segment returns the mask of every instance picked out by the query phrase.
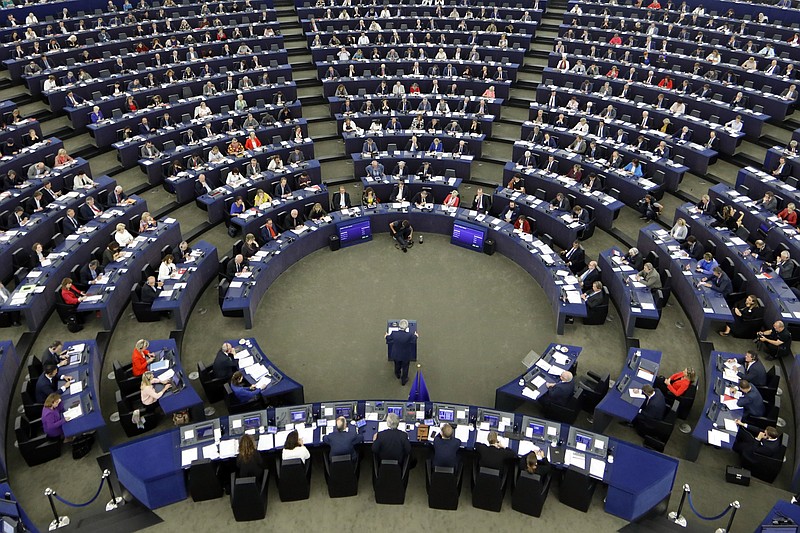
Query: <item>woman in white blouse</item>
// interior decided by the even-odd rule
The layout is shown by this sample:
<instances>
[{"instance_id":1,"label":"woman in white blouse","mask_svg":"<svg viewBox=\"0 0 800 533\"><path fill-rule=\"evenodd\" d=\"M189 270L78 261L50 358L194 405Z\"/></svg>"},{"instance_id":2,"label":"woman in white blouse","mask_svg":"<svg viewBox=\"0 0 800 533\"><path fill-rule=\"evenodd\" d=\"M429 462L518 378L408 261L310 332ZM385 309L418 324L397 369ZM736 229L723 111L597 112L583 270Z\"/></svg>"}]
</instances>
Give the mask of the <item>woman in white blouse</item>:
<instances>
[{"instance_id":1,"label":"woman in white blouse","mask_svg":"<svg viewBox=\"0 0 800 533\"><path fill-rule=\"evenodd\" d=\"M688 227L685 220L680 217L670 231L671 236L676 240L680 242L684 241L688 235Z\"/></svg>"},{"instance_id":2,"label":"woman in white blouse","mask_svg":"<svg viewBox=\"0 0 800 533\"><path fill-rule=\"evenodd\" d=\"M121 223L116 225L116 231L114 237L118 244L123 248L130 244L134 239L134 238L126 228L125 224Z\"/></svg>"},{"instance_id":3,"label":"woman in white blouse","mask_svg":"<svg viewBox=\"0 0 800 533\"><path fill-rule=\"evenodd\" d=\"M220 151L218 146L214 146L209 153L208 159L209 163L216 163L221 161L225 159L225 157Z\"/></svg>"},{"instance_id":4,"label":"woman in white blouse","mask_svg":"<svg viewBox=\"0 0 800 533\"><path fill-rule=\"evenodd\" d=\"M159 266L158 275L158 281L162 282L170 278L177 270L172 254L166 254L163 259Z\"/></svg>"},{"instance_id":5,"label":"woman in white blouse","mask_svg":"<svg viewBox=\"0 0 800 533\"><path fill-rule=\"evenodd\" d=\"M140 386L140 398L143 405L147 407L155 404L167 390L171 389L172 383L167 383L159 394L155 391L154 384L161 383L161 381L153 376L153 372L147 371L142 376L142 380Z\"/></svg>"},{"instance_id":6,"label":"woman in white blouse","mask_svg":"<svg viewBox=\"0 0 800 533\"><path fill-rule=\"evenodd\" d=\"M579 122L569 131L572 133L576 133L581 135L585 135L589 133L589 124L585 118L581 118Z\"/></svg>"},{"instance_id":7,"label":"woman in white blouse","mask_svg":"<svg viewBox=\"0 0 800 533\"><path fill-rule=\"evenodd\" d=\"M294 430L288 434L282 451L282 459L284 460L298 458L304 463L308 459L310 458L310 453L304 445L302 440L299 436L297 430Z\"/></svg>"},{"instance_id":8,"label":"woman in white blouse","mask_svg":"<svg viewBox=\"0 0 800 533\"><path fill-rule=\"evenodd\" d=\"M199 106L195 110L194 114L194 118L204 118L209 116L213 114L212 110L209 108L205 102L201 102Z\"/></svg>"}]
</instances>

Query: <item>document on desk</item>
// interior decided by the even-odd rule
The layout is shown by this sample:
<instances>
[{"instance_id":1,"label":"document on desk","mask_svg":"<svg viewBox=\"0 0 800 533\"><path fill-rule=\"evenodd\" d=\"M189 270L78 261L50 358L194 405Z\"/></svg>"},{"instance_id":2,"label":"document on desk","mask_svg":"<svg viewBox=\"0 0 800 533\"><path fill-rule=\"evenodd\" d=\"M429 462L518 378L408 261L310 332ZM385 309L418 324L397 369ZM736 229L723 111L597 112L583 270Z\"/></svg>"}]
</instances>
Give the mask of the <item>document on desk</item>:
<instances>
[{"instance_id":1,"label":"document on desk","mask_svg":"<svg viewBox=\"0 0 800 533\"><path fill-rule=\"evenodd\" d=\"M239 281L231 281L229 285L229 288L239 288L243 286L243 282Z\"/></svg>"},{"instance_id":2,"label":"document on desk","mask_svg":"<svg viewBox=\"0 0 800 533\"><path fill-rule=\"evenodd\" d=\"M469 440L469 426L465 424L457 426L455 430L455 437L461 441L463 445L467 444Z\"/></svg>"},{"instance_id":3,"label":"document on desk","mask_svg":"<svg viewBox=\"0 0 800 533\"><path fill-rule=\"evenodd\" d=\"M216 443L212 443L202 448L202 458L212 460L218 459L220 455L218 447Z\"/></svg>"},{"instance_id":4,"label":"document on desk","mask_svg":"<svg viewBox=\"0 0 800 533\"><path fill-rule=\"evenodd\" d=\"M567 297L567 301L572 304L579 304L583 302L581 297L581 293L578 291L566 290L565 292Z\"/></svg>"},{"instance_id":5,"label":"document on desk","mask_svg":"<svg viewBox=\"0 0 800 533\"><path fill-rule=\"evenodd\" d=\"M165 383L173 378L174 374L175 374L174 370L170 368L156 377L163 383Z\"/></svg>"},{"instance_id":6,"label":"document on desk","mask_svg":"<svg viewBox=\"0 0 800 533\"><path fill-rule=\"evenodd\" d=\"M565 354L555 351L557 352L553 352L552 357L556 364L563 366L567 364L569 359L568 358Z\"/></svg>"},{"instance_id":7,"label":"document on desk","mask_svg":"<svg viewBox=\"0 0 800 533\"><path fill-rule=\"evenodd\" d=\"M724 422L725 428L728 431L736 433L738 432L738 426L734 420L729 418L724 418Z\"/></svg>"},{"instance_id":8,"label":"document on desk","mask_svg":"<svg viewBox=\"0 0 800 533\"><path fill-rule=\"evenodd\" d=\"M724 399L726 397L722 396L721 395L722 402L721 400L722 405L726 406L729 410L738 410L743 409L743 408L737 405L738 400L736 398Z\"/></svg>"},{"instance_id":9,"label":"document on desk","mask_svg":"<svg viewBox=\"0 0 800 533\"><path fill-rule=\"evenodd\" d=\"M253 357L248 355L248 356L242 358L238 360L239 368L243 369L251 366L256 363Z\"/></svg>"},{"instance_id":10,"label":"document on desk","mask_svg":"<svg viewBox=\"0 0 800 533\"><path fill-rule=\"evenodd\" d=\"M67 353L71 354L74 353L80 353L84 351L86 346L85 343L80 343L72 345L67 349Z\"/></svg>"},{"instance_id":11,"label":"document on desk","mask_svg":"<svg viewBox=\"0 0 800 533\"><path fill-rule=\"evenodd\" d=\"M71 395L77 394L83 391L83 381L76 381L78 382L74 382L70 385L68 394Z\"/></svg>"},{"instance_id":12,"label":"document on desk","mask_svg":"<svg viewBox=\"0 0 800 533\"><path fill-rule=\"evenodd\" d=\"M185 449L181 451L181 466L189 466L194 461L198 459L198 448L191 448L189 449Z\"/></svg>"},{"instance_id":13,"label":"document on desk","mask_svg":"<svg viewBox=\"0 0 800 533\"><path fill-rule=\"evenodd\" d=\"M518 452L517 452L519 456L525 456L531 452L540 450L533 442L526 440L520 440L518 444Z\"/></svg>"},{"instance_id":14,"label":"document on desk","mask_svg":"<svg viewBox=\"0 0 800 533\"><path fill-rule=\"evenodd\" d=\"M738 383L739 379L738 373L734 370L726 368L725 368L723 372L723 378L728 381L736 383Z\"/></svg>"},{"instance_id":15,"label":"document on desk","mask_svg":"<svg viewBox=\"0 0 800 533\"><path fill-rule=\"evenodd\" d=\"M642 368L637 369L636 377L639 379L644 380L648 382L652 382L654 380L655 376L654 374Z\"/></svg>"},{"instance_id":16,"label":"document on desk","mask_svg":"<svg viewBox=\"0 0 800 533\"><path fill-rule=\"evenodd\" d=\"M551 367L550 363L549 363L543 359L540 358L534 365L540 368L546 372L549 371L550 367Z\"/></svg>"},{"instance_id":17,"label":"document on desk","mask_svg":"<svg viewBox=\"0 0 800 533\"><path fill-rule=\"evenodd\" d=\"M724 432L720 431L716 429L709 429L708 432L708 443L715 446L720 446L724 443L730 442L730 435Z\"/></svg>"},{"instance_id":18,"label":"document on desk","mask_svg":"<svg viewBox=\"0 0 800 533\"><path fill-rule=\"evenodd\" d=\"M534 390L527 387L523 387L521 393L524 396L533 400L537 400L540 395L540 393L538 390Z\"/></svg>"},{"instance_id":19,"label":"document on desk","mask_svg":"<svg viewBox=\"0 0 800 533\"><path fill-rule=\"evenodd\" d=\"M590 458L590 464L589 471L590 475L598 478L602 479L604 476L606 465L605 461L598 459L594 458Z\"/></svg>"},{"instance_id":20,"label":"document on desk","mask_svg":"<svg viewBox=\"0 0 800 533\"><path fill-rule=\"evenodd\" d=\"M572 450L566 450L565 455L565 463L568 465L574 466L584 471L586 467L586 458L585 454Z\"/></svg>"},{"instance_id":21,"label":"document on desk","mask_svg":"<svg viewBox=\"0 0 800 533\"><path fill-rule=\"evenodd\" d=\"M85 297L83 301L85 303L93 303L98 302L102 300L103 296L102 294L98 295L93 295Z\"/></svg>"},{"instance_id":22,"label":"document on desk","mask_svg":"<svg viewBox=\"0 0 800 533\"><path fill-rule=\"evenodd\" d=\"M304 427L301 429L297 429L299 437L305 442L310 443L314 441L314 427Z\"/></svg>"},{"instance_id":23,"label":"document on desk","mask_svg":"<svg viewBox=\"0 0 800 533\"><path fill-rule=\"evenodd\" d=\"M380 432L385 430L388 429L388 424L384 421L380 421L382 422L379 422L377 431Z\"/></svg>"},{"instance_id":24,"label":"document on desk","mask_svg":"<svg viewBox=\"0 0 800 533\"><path fill-rule=\"evenodd\" d=\"M645 395L642 393L640 389L636 388L629 388L628 392L631 397L631 398L640 399L644 399Z\"/></svg>"},{"instance_id":25,"label":"document on desk","mask_svg":"<svg viewBox=\"0 0 800 533\"><path fill-rule=\"evenodd\" d=\"M537 377L532 380L531 384L538 389L539 388L546 383L546 379L542 376L541 375L537 375Z\"/></svg>"},{"instance_id":26,"label":"document on desk","mask_svg":"<svg viewBox=\"0 0 800 533\"><path fill-rule=\"evenodd\" d=\"M555 376L559 376L566 370L555 365L551 365L550 369L548 370L548 374Z\"/></svg>"},{"instance_id":27,"label":"document on desk","mask_svg":"<svg viewBox=\"0 0 800 533\"><path fill-rule=\"evenodd\" d=\"M79 402L76 406L66 410L63 414L65 421L69 422L70 421L75 419L83 415L82 405Z\"/></svg>"},{"instance_id":28,"label":"document on desk","mask_svg":"<svg viewBox=\"0 0 800 533\"><path fill-rule=\"evenodd\" d=\"M238 451L239 443L239 439L230 439L219 442L219 456L223 459L233 457L237 455Z\"/></svg>"},{"instance_id":29,"label":"document on desk","mask_svg":"<svg viewBox=\"0 0 800 533\"><path fill-rule=\"evenodd\" d=\"M247 349L245 348L241 350L234 353L234 359L239 360L243 358L247 357L250 355Z\"/></svg>"},{"instance_id":30,"label":"document on desk","mask_svg":"<svg viewBox=\"0 0 800 533\"><path fill-rule=\"evenodd\" d=\"M273 434L266 433L259 436L257 447L258 451L265 451L273 449L275 446L275 440Z\"/></svg>"},{"instance_id":31,"label":"document on desk","mask_svg":"<svg viewBox=\"0 0 800 533\"><path fill-rule=\"evenodd\" d=\"M257 389L263 390L267 388L273 380L271 378L265 375L259 379L255 385Z\"/></svg>"},{"instance_id":32,"label":"document on desk","mask_svg":"<svg viewBox=\"0 0 800 533\"><path fill-rule=\"evenodd\" d=\"M168 290L163 290L159 293L158 297L161 298L169 298L173 295L174 291L170 289Z\"/></svg>"}]
</instances>

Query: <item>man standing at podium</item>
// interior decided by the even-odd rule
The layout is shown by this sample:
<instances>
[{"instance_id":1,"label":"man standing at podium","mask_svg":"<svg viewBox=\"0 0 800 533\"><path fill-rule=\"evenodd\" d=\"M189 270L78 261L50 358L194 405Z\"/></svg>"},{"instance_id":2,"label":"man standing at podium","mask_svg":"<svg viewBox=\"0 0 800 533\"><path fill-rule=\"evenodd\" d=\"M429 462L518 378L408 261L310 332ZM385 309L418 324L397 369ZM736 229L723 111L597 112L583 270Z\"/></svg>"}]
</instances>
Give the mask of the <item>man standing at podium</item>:
<instances>
[{"instance_id":1,"label":"man standing at podium","mask_svg":"<svg viewBox=\"0 0 800 533\"><path fill-rule=\"evenodd\" d=\"M409 322L404 319L399 321L398 330L391 333L387 332L385 335L388 344L392 345L391 350L391 357L394 362L394 370L396 378L401 379L401 385L406 385L408 381L408 374L409 364L414 355L413 346L416 342L418 337L418 332L411 333L409 330Z\"/></svg>"}]
</instances>

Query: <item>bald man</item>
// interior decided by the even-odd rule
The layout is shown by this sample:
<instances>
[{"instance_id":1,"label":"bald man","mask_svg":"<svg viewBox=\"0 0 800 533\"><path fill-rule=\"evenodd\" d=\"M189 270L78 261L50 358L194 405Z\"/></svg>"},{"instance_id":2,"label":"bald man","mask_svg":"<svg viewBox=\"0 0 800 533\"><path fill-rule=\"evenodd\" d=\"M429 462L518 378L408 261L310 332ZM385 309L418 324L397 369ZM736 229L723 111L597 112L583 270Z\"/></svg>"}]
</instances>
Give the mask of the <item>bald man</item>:
<instances>
[{"instance_id":1,"label":"bald man","mask_svg":"<svg viewBox=\"0 0 800 533\"><path fill-rule=\"evenodd\" d=\"M558 383L547 383L548 392L544 394L540 400L543 404L552 404L565 406L574 393L574 385L572 372L565 371L560 375Z\"/></svg>"},{"instance_id":2,"label":"bald man","mask_svg":"<svg viewBox=\"0 0 800 533\"><path fill-rule=\"evenodd\" d=\"M235 352L231 344L226 342L222 346L218 352L213 363L213 368L214 374L217 379L222 379L228 382L232 376L238 369L238 364L234 357Z\"/></svg>"}]
</instances>

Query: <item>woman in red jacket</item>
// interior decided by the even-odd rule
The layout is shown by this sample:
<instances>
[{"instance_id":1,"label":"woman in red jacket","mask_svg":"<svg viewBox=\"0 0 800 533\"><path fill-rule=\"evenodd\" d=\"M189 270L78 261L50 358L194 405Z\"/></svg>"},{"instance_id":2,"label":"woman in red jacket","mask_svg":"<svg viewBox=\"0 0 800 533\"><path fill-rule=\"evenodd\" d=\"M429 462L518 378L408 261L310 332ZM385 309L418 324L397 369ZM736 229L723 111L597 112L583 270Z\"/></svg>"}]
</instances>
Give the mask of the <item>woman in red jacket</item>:
<instances>
[{"instance_id":1,"label":"woman in red jacket","mask_svg":"<svg viewBox=\"0 0 800 533\"><path fill-rule=\"evenodd\" d=\"M795 207L795 203L789 203L783 210L778 213L778 217L783 220L784 220L789 224L796 227L797 223L798 216Z\"/></svg>"},{"instance_id":2,"label":"woman in red jacket","mask_svg":"<svg viewBox=\"0 0 800 533\"><path fill-rule=\"evenodd\" d=\"M665 396L678 397L682 396L695 381L696 374L693 368L686 368L682 371L674 374L668 378L664 378L660 376L656 380L656 386L661 389Z\"/></svg>"},{"instance_id":3,"label":"woman in red jacket","mask_svg":"<svg viewBox=\"0 0 800 533\"><path fill-rule=\"evenodd\" d=\"M520 215L514 223L514 230L521 230L521 232L529 234L531 231L530 224L524 215Z\"/></svg>"},{"instance_id":4,"label":"woman in red jacket","mask_svg":"<svg viewBox=\"0 0 800 533\"><path fill-rule=\"evenodd\" d=\"M132 355L132 372L133 376L142 376L147 370L148 366L154 359L147 348L149 347L149 341L141 339L136 342Z\"/></svg>"},{"instance_id":5,"label":"woman in red jacket","mask_svg":"<svg viewBox=\"0 0 800 533\"><path fill-rule=\"evenodd\" d=\"M85 293L79 290L73 286L72 278L63 278L61 285L61 290L60 292L64 303L77 307L84 299Z\"/></svg>"}]
</instances>

